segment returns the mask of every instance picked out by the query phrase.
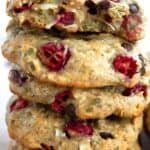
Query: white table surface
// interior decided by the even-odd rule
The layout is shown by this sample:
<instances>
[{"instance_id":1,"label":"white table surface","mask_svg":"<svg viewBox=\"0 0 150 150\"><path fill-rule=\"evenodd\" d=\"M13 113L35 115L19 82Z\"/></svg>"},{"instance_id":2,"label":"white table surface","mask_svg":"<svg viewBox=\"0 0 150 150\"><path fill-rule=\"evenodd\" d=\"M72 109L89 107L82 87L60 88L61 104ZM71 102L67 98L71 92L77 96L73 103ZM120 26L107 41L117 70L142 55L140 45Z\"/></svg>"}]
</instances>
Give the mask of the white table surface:
<instances>
[{"instance_id":1,"label":"white table surface","mask_svg":"<svg viewBox=\"0 0 150 150\"><path fill-rule=\"evenodd\" d=\"M0 52L0 150L7 150L8 148L9 140L7 132L7 129L5 123L5 119L6 105L11 94L9 91L8 84L8 69L9 71L8 63L2 56ZM9 19L10 18L6 16L5 10L5 6L6 0L2 0L0 4L0 47L1 45L5 39L6 35L5 32L5 28ZM148 23L149 25L149 29L147 25L146 37L141 43L141 50L150 51L150 23ZM149 3L150 1L146 0L138 0L141 1L141 5L143 5L145 13L147 18L150 18L150 6L149 8L150 3ZM150 19L147 21L150 22Z\"/></svg>"}]
</instances>

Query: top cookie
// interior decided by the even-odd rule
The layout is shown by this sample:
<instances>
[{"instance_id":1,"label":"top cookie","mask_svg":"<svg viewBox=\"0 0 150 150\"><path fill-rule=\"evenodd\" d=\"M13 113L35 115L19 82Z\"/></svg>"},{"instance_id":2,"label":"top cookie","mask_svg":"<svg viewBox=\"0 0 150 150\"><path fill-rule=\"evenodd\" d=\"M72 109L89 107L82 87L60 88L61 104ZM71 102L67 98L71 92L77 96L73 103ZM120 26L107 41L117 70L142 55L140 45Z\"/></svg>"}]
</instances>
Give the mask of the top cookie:
<instances>
[{"instance_id":1,"label":"top cookie","mask_svg":"<svg viewBox=\"0 0 150 150\"><path fill-rule=\"evenodd\" d=\"M130 41L135 41L141 39L143 36L143 15L140 7L138 3L133 0L8 0L7 6L7 10L9 15L14 17L20 24L30 24L33 26L46 29L50 29L54 26L61 30L64 30L68 32L75 32L79 31L84 32L101 32L112 33L125 38Z\"/></svg>"},{"instance_id":2,"label":"top cookie","mask_svg":"<svg viewBox=\"0 0 150 150\"><path fill-rule=\"evenodd\" d=\"M8 39L4 44L2 48L4 56L9 60L17 64L26 72L28 72L38 79L38 80L68 87L85 88L99 87L111 85L122 85L127 87L131 87L138 83L141 77L147 72L146 65L148 66L145 59L142 55L138 53L137 47L121 39L109 34L105 34L85 36L77 34L71 36L63 37L57 37L52 34L48 34L47 32L31 28L14 27L13 29L10 29L11 34Z\"/></svg>"}]
</instances>

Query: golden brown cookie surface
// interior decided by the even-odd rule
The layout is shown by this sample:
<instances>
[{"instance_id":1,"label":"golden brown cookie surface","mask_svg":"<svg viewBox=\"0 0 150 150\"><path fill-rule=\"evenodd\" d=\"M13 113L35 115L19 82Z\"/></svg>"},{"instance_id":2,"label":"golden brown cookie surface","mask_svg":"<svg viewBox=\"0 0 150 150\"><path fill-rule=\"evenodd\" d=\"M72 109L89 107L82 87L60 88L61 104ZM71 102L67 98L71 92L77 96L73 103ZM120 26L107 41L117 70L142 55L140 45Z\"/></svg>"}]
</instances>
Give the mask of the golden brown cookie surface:
<instances>
[{"instance_id":1,"label":"golden brown cookie surface","mask_svg":"<svg viewBox=\"0 0 150 150\"><path fill-rule=\"evenodd\" d=\"M70 150L75 150L79 148L84 147L88 149L93 149L97 150L100 147L107 150L109 144L109 148L113 150L117 147L124 149L128 149L126 148L131 144L132 144L137 140L139 132L141 131L142 125L142 117L139 117L132 120L128 119L122 119L110 116L109 118L103 120L91 121L90 122L78 120L71 120L55 114L45 108L44 107L29 103L18 98L17 101L13 101L9 106L9 110L7 114L7 119L8 130L10 137L26 147L31 148L41 148L43 145L52 146L57 149L64 149L68 146Z\"/></svg>"},{"instance_id":2,"label":"golden brown cookie surface","mask_svg":"<svg viewBox=\"0 0 150 150\"><path fill-rule=\"evenodd\" d=\"M90 88L94 87L111 86L121 85L131 87L138 83L142 75L141 70L143 69L141 60L139 56L137 48L121 39L114 36L108 34L104 34L87 36L83 35L69 36L66 38L59 38L46 33L32 28L24 29L17 27L15 29L11 30L11 34L8 39L2 47L3 51L3 55L9 60L21 66L22 69L30 73L39 80L64 86L85 88L90 87ZM130 47L133 50L129 50Z\"/></svg>"},{"instance_id":3,"label":"golden brown cookie surface","mask_svg":"<svg viewBox=\"0 0 150 150\"><path fill-rule=\"evenodd\" d=\"M51 84L38 82L38 80L18 69L16 67L10 71L9 77L10 81L10 88L12 92L18 95L23 98L31 101L36 103L40 103L50 105L52 110L56 112L60 112L71 107L75 112L78 117L84 119L89 119L104 118L113 114L122 117L127 117L132 118L140 115L143 111L149 101L149 91L147 86L143 84L138 84L134 87L130 88L116 87L110 87L87 89L80 89L60 87ZM57 105L61 109L56 110L53 104ZM61 107L59 106L64 105Z\"/></svg>"}]
</instances>

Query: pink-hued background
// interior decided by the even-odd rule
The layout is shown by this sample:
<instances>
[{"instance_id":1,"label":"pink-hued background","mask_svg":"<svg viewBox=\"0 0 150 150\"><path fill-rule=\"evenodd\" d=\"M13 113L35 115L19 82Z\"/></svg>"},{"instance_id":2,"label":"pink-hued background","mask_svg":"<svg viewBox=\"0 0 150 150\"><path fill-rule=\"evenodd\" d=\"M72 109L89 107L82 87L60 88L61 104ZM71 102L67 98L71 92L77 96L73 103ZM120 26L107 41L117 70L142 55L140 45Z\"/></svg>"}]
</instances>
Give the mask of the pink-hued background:
<instances>
[{"instance_id":1,"label":"pink-hued background","mask_svg":"<svg viewBox=\"0 0 150 150\"><path fill-rule=\"evenodd\" d=\"M6 150L8 149L9 141L10 141L8 137L7 130L5 123L5 119L6 107L8 101L11 94L8 87L8 79L7 81L8 76L9 64L2 56L0 52L0 150ZM146 31L146 38L143 40L139 42L142 51L149 51L150 53L150 12L149 1L147 0L138 0L141 4L143 6L147 22ZM0 46L6 38L5 28L8 22L9 18L6 14L5 12L5 8L6 0L2 0L0 4ZM142 143L144 143L144 150L150 150L150 139L147 138L146 135L142 135L143 139L144 139ZM134 148L132 149L134 150Z\"/></svg>"}]
</instances>

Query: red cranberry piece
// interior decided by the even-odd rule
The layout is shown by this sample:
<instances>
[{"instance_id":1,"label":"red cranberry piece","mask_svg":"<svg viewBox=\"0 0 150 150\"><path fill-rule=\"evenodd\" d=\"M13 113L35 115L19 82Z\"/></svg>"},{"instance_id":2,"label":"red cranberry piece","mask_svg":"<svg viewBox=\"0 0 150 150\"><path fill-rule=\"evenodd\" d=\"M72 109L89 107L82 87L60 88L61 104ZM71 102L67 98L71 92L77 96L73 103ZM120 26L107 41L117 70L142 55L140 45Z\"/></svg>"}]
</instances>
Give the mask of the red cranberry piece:
<instances>
[{"instance_id":1,"label":"red cranberry piece","mask_svg":"<svg viewBox=\"0 0 150 150\"><path fill-rule=\"evenodd\" d=\"M26 4L24 4L20 7L18 7L14 8L14 12L16 13L20 13L24 11L26 11L30 9L31 9L32 5Z\"/></svg>"},{"instance_id":2,"label":"red cranberry piece","mask_svg":"<svg viewBox=\"0 0 150 150\"><path fill-rule=\"evenodd\" d=\"M67 134L71 136L72 134L72 136L76 134L83 136L89 136L93 135L93 129L91 125L86 123L82 121L71 121L66 124L64 129Z\"/></svg>"},{"instance_id":3,"label":"red cranberry piece","mask_svg":"<svg viewBox=\"0 0 150 150\"><path fill-rule=\"evenodd\" d=\"M122 27L125 31L125 33L128 38L128 40L133 41L131 40L135 40L139 37L138 36L142 30L141 26L142 22L141 17L136 15L127 15L129 16L124 16L124 19L121 26L122 26Z\"/></svg>"},{"instance_id":4,"label":"red cranberry piece","mask_svg":"<svg viewBox=\"0 0 150 150\"><path fill-rule=\"evenodd\" d=\"M57 20L57 24L70 25L72 25L74 23L75 19L75 14L73 12L67 11L63 9L59 11L61 12L58 13Z\"/></svg>"},{"instance_id":5,"label":"red cranberry piece","mask_svg":"<svg viewBox=\"0 0 150 150\"><path fill-rule=\"evenodd\" d=\"M13 102L10 106L10 110L11 112L14 111L21 109L22 109L28 106L28 101L22 98L19 98Z\"/></svg>"},{"instance_id":6,"label":"red cranberry piece","mask_svg":"<svg viewBox=\"0 0 150 150\"><path fill-rule=\"evenodd\" d=\"M108 0L104 0L100 2L99 1L98 8L100 10L106 10L110 8L110 2Z\"/></svg>"},{"instance_id":7,"label":"red cranberry piece","mask_svg":"<svg viewBox=\"0 0 150 150\"><path fill-rule=\"evenodd\" d=\"M139 11L139 6L135 3L129 5L129 9L132 14L138 13Z\"/></svg>"},{"instance_id":8,"label":"red cranberry piece","mask_svg":"<svg viewBox=\"0 0 150 150\"><path fill-rule=\"evenodd\" d=\"M135 61L132 57L128 56L119 55L114 59L113 64L113 66L115 70L116 71L117 71L125 75L130 78L132 78L137 71L137 67L136 60Z\"/></svg>"},{"instance_id":9,"label":"red cranberry piece","mask_svg":"<svg viewBox=\"0 0 150 150\"><path fill-rule=\"evenodd\" d=\"M122 94L125 96L129 96L133 94L140 93L138 92L143 92L143 96L146 96L147 94L147 86L142 84L138 84L134 86L135 87L125 89Z\"/></svg>"},{"instance_id":10,"label":"red cranberry piece","mask_svg":"<svg viewBox=\"0 0 150 150\"><path fill-rule=\"evenodd\" d=\"M88 8L88 12L93 15L96 15L97 13L97 6L92 0L88 0L85 2L85 6Z\"/></svg>"},{"instance_id":11,"label":"red cranberry piece","mask_svg":"<svg viewBox=\"0 0 150 150\"><path fill-rule=\"evenodd\" d=\"M50 42L45 44L40 47L37 54L38 54L38 56L43 64L51 71L58 71L62 69L67 63L69 59L71 56L71 54L69 48L66 48L63 44L59 43L56 43Z\"/></svg>"},{"instance_id":12,"label":"red cranberry piece","mask_svg":"<svg viewBox=\"0 0 150 150\"><path fill-rule=\"evenodd\" d=\"M69 90L65 90L67 91L62 91L64 92L59 93L55 96L55 100L54 101L51 105L51 109L56 112L60 113L63 112L64 108L65 108L65 104L64 104L66 100L70 97L71 93Z\"/></svg>"}]
</instances>

